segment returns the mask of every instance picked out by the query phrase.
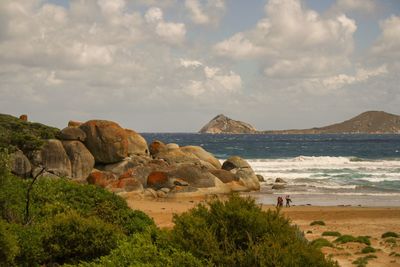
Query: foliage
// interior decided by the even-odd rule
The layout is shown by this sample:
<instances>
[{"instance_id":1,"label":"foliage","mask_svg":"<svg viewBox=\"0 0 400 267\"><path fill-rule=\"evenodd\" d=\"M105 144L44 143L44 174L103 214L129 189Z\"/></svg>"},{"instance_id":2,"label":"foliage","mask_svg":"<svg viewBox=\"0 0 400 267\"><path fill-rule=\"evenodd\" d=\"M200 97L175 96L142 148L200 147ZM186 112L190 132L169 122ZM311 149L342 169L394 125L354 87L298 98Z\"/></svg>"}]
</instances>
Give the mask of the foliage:
<instances>
[{"instance_id":1,"label":"foliage","mask_svg":"<svg viewBox=\"0 0 400 267\"><path fill-rule=\"evenodd\" d=\"M75 210L84 216L94 216L98 217L106 222L120 226L125 233L129 235L143 230L149 226L154 226L154 222L147 215L140 211L134 211L128 207L124 199L101 188L91 185L82 185L62 179L55 180L51 179L41 179L35 186L33 193L33 203L35 203L37 216L43 218L67 211L71 209Z\"/></svg>"},{"instance_id":2,"label":"foliage","mask_svg":"<svg viewBox=\"0 0 400 267\"><path fill-rule=\"evenodd\" d=\"M368 255L364 257L360 257L356 259L356 260L352 262L354 264L358 266L356 267L363 267L367 266L369 260L375 258L377 258L377 256L373 255Z\"/></svg>"},{"instance_id":3,"label":"foliage","mask_svg":"<svg viewBox=\"0 0 400 267\"><path fill-rule=\"evenodd\" d=\"M350 242L362 243L368 245L368 246L371 245L369 238L370 237L365 236L361 236L355 237L351 235L343 235L339 237L334 241L342 244Z\"/></svg>"},{"instance_id":4,"label":"foliage","mask_svg":"<svg viewBox=\"0 0 400 267\"><path fill-rule=\"evenodd\" d=\"M398 243L397 242L395 238L387 238L386 240L385 238L385 243L394 244Z\"/></svg>"},{"instance_id":5,"label":"foliage","mask_svg":"<svg viewBox=\"0 0 400 267\"><path fill-rule=\"evenodd\" d=\"M264 211L250 198L243 199L237 195L231 195L228 201L215 200L208 203L208 206L201 205L181 215L174 215L175 226L171 233L171 239L182 250L191 252L196 257L210 261L212 265L221 266L336 266L333 262L326 260L321 252L309 244L297 227L290 225L290 222L277 211Z\"/></svg>"},{"instance_id":6,"label":"foliage","mask_svg":"<svg viewBox=\"0 0 400 267\"><path fill-rule=\"evenodd\" d=\"M15 265L15 258L18 254L19 252L19 248L18 244L17 239L13 232L9 229L10 225L4 221L0 219L0 266L11 266Z\"/></svg>"},{"instance_id":7,"label":"foliage","mask_svg":"<svg viewBox=\"0 0 400 267\"><path fill-rule=\"evenodd\" d=\"M311 222L310 225L311 226L317 225L324 226L326 225L324 221L318 220Z\"/></svg>"},{"instance_id":8,"label":"foliage","mask_svg":"<svg viewBox=\"0 0 400 267\"><path fill-rule=\"evenodd\" d=\"M319 249L323 247L333 247L333 244L331 242L324 238L319 238L314 240L311 242L311 246L312 245L317 248Z\"/></svg>"},{"instance_id":9,"label":"foliage","mask_svg":"<svg viewBox=\"0 0 400 267\"><path fill-rule=\"evenodd\" d=\"M104 222L97 217L85 218L81 217L78 213L72 212L59 214L41 226L44 232L43 243L43 247L47 254L47 262L55 262L59 263L72 262L76 262L80 260L90 260L107 254L117 246L117 241L121 238L122 234L116 226Z\"/></svg>"},{"instance_id":10,"label":"foliage","mask_svg":"<svg viewBox=\"0 0 400 267\"><path fill-rule=\"evenodd\" d=\"M369 253L373 253L376 252L376 249L370 246L366 246L368 247L364 247L361 251L361 253L365 254Z\"/></svg>"},{"instance_id":11,"label":"foliage","mask_svg":"<svg viewBox=\"0 0 400 267\"><path fill-rule=\"evenodd\" d=\"M154 230L148 231L149 230L133 235L127 240L121 242L117 249L113 250L110 255L103 257L96 261L89 263L82 263L78 266L84 267L95 266L147 266L151 267L154 266L158 267L171 266L187 266L189 267L204 266L205 264L188 252L183 251L176 248L166 238L165 234L158 230Z\"/></svg>"},{"instance_id":12,"label":"foliage","mask_svg":"<svg viewBox=\"0 0 400 267\"><path fill-rule=\"evenodd\" d=\"M400 235L394 232L388 231L390 232L385 232L384 235L383 233L381 237L384 238L391 237L396 238L400 237L398 236Z\"/></svg>"},{"instance_id":13,"label":"foliage","mask_svg":"<svg viewBox=\"0 0 400 267\"><path fill-rule=\"evenodd\" d=\"M53 139L57 137L59 133L59 129L51 127L38 123L25 122L15 117L8 115L0 114L0 148L6 148L11 152L16 149L22 150L25 154L29 154L31 151L39 149L43 144L43 139Z\"/></svg>"},{"instance_id":14,"label":"foliage","mask_svg":"<svg viewBox=\"0 0 400 267\"><path fill-rule=\"evenodd\" d=\"M322 233L322 236L332 236L337 237L341 236L341 233L336 231L326 231Z\"/></svg>"}]
</instances>

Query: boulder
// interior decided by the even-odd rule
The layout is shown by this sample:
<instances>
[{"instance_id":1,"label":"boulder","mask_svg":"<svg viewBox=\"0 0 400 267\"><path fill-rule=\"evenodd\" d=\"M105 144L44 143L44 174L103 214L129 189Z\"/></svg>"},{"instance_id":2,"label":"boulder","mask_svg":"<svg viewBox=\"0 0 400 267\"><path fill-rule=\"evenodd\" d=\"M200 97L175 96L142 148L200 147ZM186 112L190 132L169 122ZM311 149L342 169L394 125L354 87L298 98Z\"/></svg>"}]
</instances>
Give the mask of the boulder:
<instances>
[{"instance_id":1,"label":"boulder","mask_svg":"<svg viewBox=\"0 0 400 267\"><path fill-rule=\"evenodd\" d=\"M32 169L31 164L27 157L26 157L22 151L18 150L17 151L11 154L10 157L11 172L16 175L21 177L25 177L25 178L30 176Z\"/></svg>"},{"instance_id":2,"label":"boulder","mask_svg":"<svg viewBox=\"0 0 400 267\"><path fill-rule=\"evenodd\" d=\"M125 178L121 179L116 180L118 181L113 182L107 186L113 189L121 189L126 192L133 192L131 191L143 192L143 186L141 182L134 178Z\"/></svg>"},{"instance_id":3,"label":"boulder","mask_svg":"<svg viewBox=\"0 0 400 267\"><path fill-rule=\"evenodd\" d=\"M167 149L171 150L174 149L179 149L180 148L178 144L174 143L170 143L166 145Z\"/></svg>"},{"instance_id":4,"label":"boulder","mask_svg":"<svg viewBox=\"0 0 400 267\"><path fill-rule=\"evenodd\" d=\"M221 169L221 164L219 160L215 158L212 154L203 149L202 147L198 146L185 146L180 148L181 150L182 151L186 153L190 153L194 155L199 159L206 162L210 163L212 165L217 169Z\"/></svg>"},{"instance_id":5,"label":"boulder","mask_svg":"<svg viewBox=\"0 0 400 267\"><path fill-rule=\"evenodd\" d=\"M86 138L86 135L84 131L77 127L67 127L63 129L62 129L59 136L61 140L76 140L84 142Z\"/></svg>"},{"instance_id":6,"label":"boulder","mask_svg":"<svg viewBox=\"0 0 400 267\"><path fill-rule=\"evenodd\" d=\"M154 172L155 171L162 171L167 172L169 171L173 168L164 161L160 160L152 160L146 164L137 166L132 169L129 170L125 173L120 176L121 177L133 177L137 179L141 182L144 187L147 187L147 179L150 173Z\"/></svg>"},{"instance_id":7,"label":"boulder","mask_svg":"<svg viewBox=\"0 0 400 267\"><path fill-rule=\"evenodd\" d=\"M250 190L259 190L260 188L260 184L258 178L251 167L248 163L248 162L241 158L237 156L234 156L229 158L222 164L222 169L229 171L235 175L236 180L240 181L242 185L246 187Z\"/></svg>"},{"instance_id":8,"label":"boulder","mask_svg":"<svg viewBox=\"0 0 400 267\"><path fill-rule=\"evenodd\" d=\"M127 173L130 169L132 169L137 166L147 164L150 160L150 158L137 156L135 155L131 155L133 156L128 157L121 161L116 163L105 165L100 165L97 167L101 170L108 171L112 172L118 176L120 176Z\"/></svg>"},{"instance_id":9,"label":"boulder","mask_svg":"<svg viewBox=\"0 0 400 267\"><path fill-rule=\"evenodd\" d=\"M128 156L128 149L129 147L128 136L125 129L121 128L117 123L109 121L101 120L91 120L81 125L80 128L85 132L87 137L84 143L89 150L95 158L96 163L105 163L105 164L118 162Z\"/></svg>"},{"instance_id":10,"label":"boulder","mask_svg":"<svg viewBox=\"0 0 400 267\"><path fill-rule=\"evenodd\" d=\"M82 122L70 120L68 123L68 127L78 127L82 125L83 124Z\"/></svg>"},{"instance_id":11,"label":"boulder","mask_svg":"<svg viewBox=\"0 0 400 267\"><path fill-rule=\"evenodd\" d=\"M256 175L260 183L261 182L265 182L265 180L263 176L259 174Z\"/></svg>"},{"instance_id":12,"label":"boulder","mask_svg":"<svg viewBox=\"0 0 400 267\"><path fill-rule=\"evenodd\" d=\"M40 152L37 156L38 156L35 160L37 165L39 165L45 168L47 172L53 173L55 175L61 177L71 177L71 163L61 141L54 139L48 139L45 143Z\"/></svg>"},{"instance_id":13,"label":"boulder","mask_svg":"<svg viewBox=\"0 0 400 267\"><path fill-rule=\"evenodd\" d=\"M156 198L158 197L157 193L154 189L150 188L146 188L144 191L144 196L150 198Z\"/></svg>"},{"instance_id":14,"label":"boulder","mask_svg":"<svg viewBox=\"0 0 400 267\"><path fill-rule=\"evenodd\" d=\"M71 163L71 178L86 179L91 172L95 164L95 161L93 156L87 148L79 141L63 141L62 143Z\"/></svg>"},{"instance_id":15,"label":"boulder","mask_svg":"<svg viewBox=\"0 0 400 267\"><path fill-rule=\"evenodd\" d=\"M26 122L28 121L28 116L25 114L23 114L19 116L19 119Z\"/></svg>"},{"instance_id":16,"label":"boulder","mask_svg":"<svg viewBox=\"0 0 400 267\"><path fill-rule=\"evenodd\" d=\"M159 191L156 191L158 199L159 198L166 198L168 195L169 194L161 190L157 190Z\"/></svg>"},{"instance_id":17,"label":"boulder","mask_svg":"<svg viewBox=\"0 0 400 267\"><path fill-rule=\"evenodd\" d=\"M146 140L139 134L132 130L128 129L124 130L126 131L128 139L128 156L135 155L137 155L148 156L149 154L148 146Z\"/></svg>"},{"instance_id":18,"label":"boulder","mask_svg":"<svg viewBox=\"0 0 400 267\"><path fill-rule=\"evenodd\" d=\"M222 182L227 183L234 181L237 181L237 177L232 173L226 170L220 169L216 170L210 170L211 173L222 181Z\"/></svg>"},{"instance_id":19,"label":"boulder","mask_svg":"<svg viewBox=\"0 0 400 267\"><path fill-rule=\"evenodd\" d=\"M87 182L90 184L96 185L104 188L116 181L117 181L117 177L112 173L110 172L106 172L97 170L93 170L90 174L87 179Z\"/></svg>"},{"instance_id":20,"label":"boulder","mask_svg":"<svg viewBox=\"0 0 400 267\"><path fill-rule=\"evenodd\" d=\"M169 179L169 175L167 172L159 171L153 171L148 175L147 182L147 186L158 190L164 187L173 187L173 183L171 183Z\"/></svg>"},{"instance_id":21,"label":"boulder","mask_svg":"<svg viewBox=\"0 0 400 267\"><path fill-rule=\"evenodd\" d=\"M222 169L229 171L233 169L244 168L251 168L247 161L246 161L240 157L236 156L232 156L225 161L222 166Z\"/></svg>"},{"instance_id":22,"label":"boulder","mask_svg":"<svg viewBox=\"0 0 400 267\"><path fill-rule=\"evenodd\" d=\"M170 171L169 173L171 177L183 179L183 180L188 182L189 185L195 187L200 188L204 188L215 187L216 183L217 177L210 173L207 168L206 168L191 164L183 164L179 166L174 170Z\"/></svg>"},{"instance_id":23,"label":"boulder","mask_svg":"<svg viewBox=\"0 0 400 267\"><path fill-rule=\"evenodd\" d=\"M158 140L154 140L149 146L149 150L150 154L154 159L158 153L167 151L168 149L166 145L162 142Z\"/></svg>"},{"instance_id":24,"label":"boulder","mask_svg":"<svg viewBox=\"0 0 400 267\"><path fill-rule=\"evenodd\" d=\"M276 178L275 181L275 183L286 183L286 181L284 179L280 178Z\"/></svg>"}]
</instances>

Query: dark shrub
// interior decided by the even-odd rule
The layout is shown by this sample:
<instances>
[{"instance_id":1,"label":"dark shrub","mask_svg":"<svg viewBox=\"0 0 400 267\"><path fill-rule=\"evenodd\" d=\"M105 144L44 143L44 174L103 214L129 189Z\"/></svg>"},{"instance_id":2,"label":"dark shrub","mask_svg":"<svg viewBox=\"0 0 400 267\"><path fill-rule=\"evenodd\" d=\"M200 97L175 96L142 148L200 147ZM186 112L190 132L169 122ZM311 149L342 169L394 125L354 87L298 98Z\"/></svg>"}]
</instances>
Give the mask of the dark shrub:
<instances>
[{"instance_id":1,"label":"dark shrub","mask_svg":"<svg viewBox=\"0 0 400 267\"><path fill-rule=\"evenodd\" d=\"M343 244L344 243L352 242L361 243L365 244L369 246L371 244L369 238L370 237L364 236L360 236L356 237L349 235L343 235L339 237L335 240L335 242Z\"/></svg>"},{"instance_id":2,"label":"dark shrub","mask_svg":"<svg viewBox=\"0 0 400 267\"><path fill-rule=\"evenodd\" d=\"M0 219L0 266L14 266L15 264L15 259L19 252L19 248L16 236L14 235L12 231L10 231L10 225L6 222Z\"/></svg>"},{"instance_id":3,"label":"dark shrub","mask_svg":"<svg viewBox=\"0 0 400 267\"><path fill-rule=\"evenodd\" d=\"M389 232L391 231L387 232L384 233L384 235L383 233L381 237L384 238L391 237L398 238L399 236L397 233L393 232Z\"/></svg>"},{"instance_id":4,"label":"dark shrub","mask_svg":"<svg viewBox=\"0 0 400 267\"><path fill-rule=\"evenodd\" d=\"M80 216L75 212L69 212L56 215L53 219L48 221L41 226L44 232L43 241L43 247L47 255L47 262L55 262L59 263L72 262L77 262L83 260L91 260L107 254L117 246L117 241L123 236L118 227L108 224L95 217L89 218L84 218Z\"/></svg>"},{"instance_id":5,"label":"dark shrub","mask_svg":"<svg viewBox=\"0 0 400 267\"><path fill-rule=\"evenodd\" d=\"M171 240L184 251L188 251L198 258L207 260L217 266L336 266L333 262L326 260L321 252L309 244L297 227L290 225L289 221L277 211L270 211L265 212L250 198L243 199L237 195L231 195L228 201L215 200L208 203L208 206L200 205L190 211L174 217L175 226L171 233Z\"/></svg>"},{"instance_id":6,"label":"dark shrub","mask_svg":"<svg viewBox=\"0 0 400 267\"><path fill-rule=\"evenodd\" d=\"M325 226L326 225L324 221L318 220L316 221L314 221L310 223L310 226L320 225L321 226Z\"/></svg>"},{"instance_id":7,"label":"dark shrub","mask_svg":"<svg viewBox=\"0 0 400 267\"><path fill-rule=\"evenodd\" d=\"M323 247L333 247L333 244L329 241L324 238L319 238L314 240L311 242L311 246L312 245L317 248L319 249Z\"/></svg>"},{"instance_id":8,"label":"dark shrub","mask_svg":"<svg viewBox=\"0 0 400 267\"><path fill-rule=\"evenodd\" d=\"M19 178L15 177L6 171L4 171L2 175L0 175L0 217L8 222L22 222L24 213L26 192L26 182Z\"/></svg>"},{"instance_id":9,"label":"dark shrub","mask_svg":"<svg viewBox=\"0 0 400 267\"><path fill-rule=\"evenodd\" d=\"M326 231L322 233L322 236L332 236L337 237L341 236L341 233L340 233L336 231Z\"/></svg>"},{"instance_id":10,"label":"dark shrub","mask_svg":"<svg viewBox=\"0 0 400 267\"><path fill-rule=\"evenodd\" d=\"M364 248L361 250L361 253L365 254L369 253L373 253L376 252L376 249L370 246L368 246Z\"/></svg>"}]
</instances>

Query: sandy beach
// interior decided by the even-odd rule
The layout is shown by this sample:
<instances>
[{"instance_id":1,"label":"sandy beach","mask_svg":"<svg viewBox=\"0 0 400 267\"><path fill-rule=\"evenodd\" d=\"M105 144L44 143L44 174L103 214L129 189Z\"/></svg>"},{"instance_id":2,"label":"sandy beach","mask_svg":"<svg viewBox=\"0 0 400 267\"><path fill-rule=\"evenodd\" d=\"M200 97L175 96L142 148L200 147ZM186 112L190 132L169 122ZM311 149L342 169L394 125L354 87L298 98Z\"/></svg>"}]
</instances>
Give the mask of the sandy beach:
<instances>
[{"instance_id":1,"label":"sandy beach","mask_svg":"<svg viewBox=\"0 0 400 267\"><path fill-rule=\"evenodd\" d=\"M400 207L369 207L347 206L295 206L288 208L283 208L282 212L287 216L304 231L307 239L312 240L320 237L324 231L339 231L342 235L347 234L355 236L370 236L371 246L377 250L374 254L377 258L369 260L368 266L400 266L400 238L395 239L396 244L390 243L381 237L382 234L389 231L400 233ZM141 210L153 218L159 227L173 227L172 218L174 214L179 214L188 210L199 203L204 203L205 199L197 198L198 199L152 200L146 200L128 199L128 203L131 208ZM358 243L353 243L337 244L333 242L334 248L326 247L322 248L322 251L339 262L340 266L357 266L351 263L358 258L368 255L360 252L366 245ZM316 220L321 220L325 222L326 226L310 226L310 223ZM263 205L263 209L267 210L275 207L271 205ZM324 236L327 240L334 241L336 237Z\"/></svg>"}]
</instances>

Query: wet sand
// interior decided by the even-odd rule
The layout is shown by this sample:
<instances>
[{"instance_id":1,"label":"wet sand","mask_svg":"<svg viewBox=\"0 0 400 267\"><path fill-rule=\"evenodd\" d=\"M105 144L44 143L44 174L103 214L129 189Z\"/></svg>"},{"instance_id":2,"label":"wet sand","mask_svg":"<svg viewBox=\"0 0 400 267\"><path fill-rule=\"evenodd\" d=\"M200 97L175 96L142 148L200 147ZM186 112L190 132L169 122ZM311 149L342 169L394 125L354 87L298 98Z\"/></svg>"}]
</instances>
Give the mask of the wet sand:
<instances>
[{"instance_id":1,"label":"wet sand","mask_svg":"<svg viewBox=\"0 0 400 267\"><path fill-rule=\"evenodd\" d=\"M370 260L368 266L400 266L400 237L395 240L396 244L385 242L381 235L389 230L400 234L400 207L369 207L347 206L295 206L282 209L283 214L289 218L303 230L307 239L312 240L320 237L324 231L337 231L343 234L349 234L354 236L365 235L370 236L371 246L379 250L373 254L378 258ZM131 208L141 210L153 218L158 226L169 228L173 227L172 218L174 214L179 214L188 210L199 203L204 203L205 199L198 198L194 199L172 199L146 200L128 199L128 204ZM357 266L351 263L358 258L369 254L361 254L360 251L367 245L356 243L350 243L339 245L334 243L336 247L332 248L327 247L322 249L325 254L332 257L339 262L340 266ZM310 223L315 220L321 220L325 222L326 226L310 226ZM271 205L263 205L263 209L270 209L275 207ZM336 237L323 237L333 242Z\"/></svg>"}]
</instances>

